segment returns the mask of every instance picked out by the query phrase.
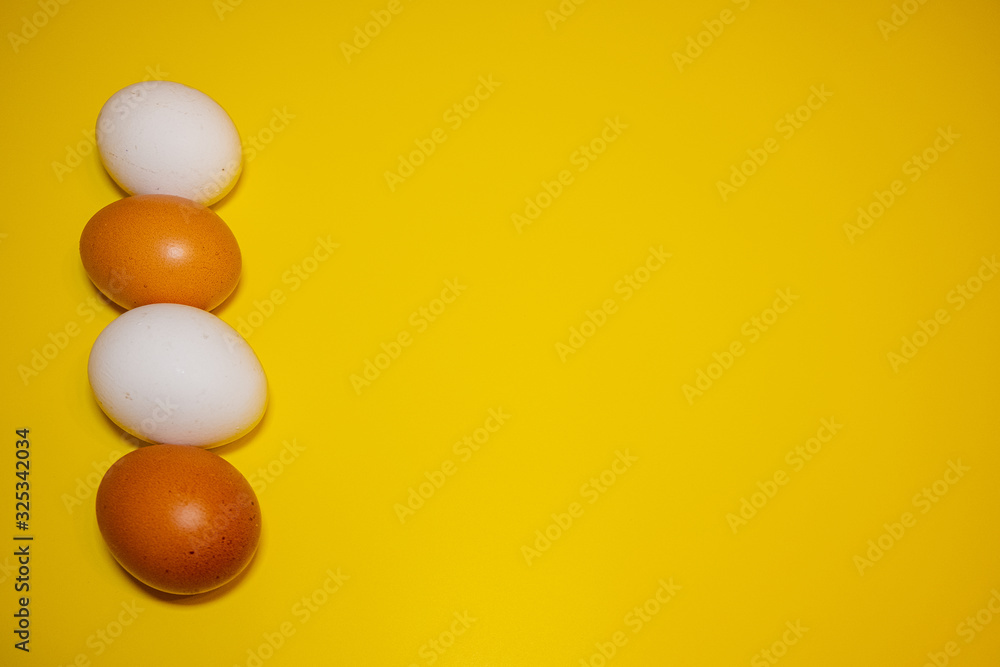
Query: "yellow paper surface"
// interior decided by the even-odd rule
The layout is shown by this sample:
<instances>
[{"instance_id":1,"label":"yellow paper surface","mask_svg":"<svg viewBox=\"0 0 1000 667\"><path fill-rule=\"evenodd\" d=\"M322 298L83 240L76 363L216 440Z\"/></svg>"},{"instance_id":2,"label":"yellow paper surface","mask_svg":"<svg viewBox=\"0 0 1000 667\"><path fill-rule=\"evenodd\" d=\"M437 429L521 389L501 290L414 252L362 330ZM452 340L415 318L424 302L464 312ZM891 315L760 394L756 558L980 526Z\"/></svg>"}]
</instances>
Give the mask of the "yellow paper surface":
<instances>
[{"instance_id":1,"label":"yellow paper surface","mask_svg":"<svg viewBox=\"0 0 1000 667\"><path fill-rule=\"evenodd\" d=\"M640 666L671 665L992 667L1000 663L998 387L1000 304L998 206L1000 7L990 0L879 2L426 2L183 1L163 3L10 0L0 9L4 204L0 220L0 265L4 286L0 499L0 665ZM231 114L244 140L245 170L234 192L214 207L239 240L245 268L238 289L215 313L249 340L268 374L271 404L257 430L219 450L258 490L264 525L258 553L241 578L215 593L180 600L145 589L116 565L96 529L93 495L106 465L135 447L100 411L88 386L86 364L92 341L122 311L103 302L81 266L77 240L90 215L124 194L106 175L92 133L103 101L123 86L149 78L175 80L207 92ZM16 442L19 428L30 428L30 519L27 531L15 524ZM22 596L28 599L29 653L15 648ZM18 593L18 549L30 544L28 591Z\"/></svg>"}]
</instances>

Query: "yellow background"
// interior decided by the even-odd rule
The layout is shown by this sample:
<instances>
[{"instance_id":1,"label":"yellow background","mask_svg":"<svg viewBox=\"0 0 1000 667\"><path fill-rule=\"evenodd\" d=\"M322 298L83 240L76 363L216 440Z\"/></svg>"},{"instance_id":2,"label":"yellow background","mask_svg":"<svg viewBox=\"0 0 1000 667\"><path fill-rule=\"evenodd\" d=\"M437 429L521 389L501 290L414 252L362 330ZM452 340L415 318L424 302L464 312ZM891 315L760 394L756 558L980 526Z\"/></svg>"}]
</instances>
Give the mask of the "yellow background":
<instances>
[{"instance_id":1,"label":"yellow background","mask_svg":"<svg viewBox=\"0 0 1000 667\"><path fill-rule=\"evenodd\" d=\"M4 144L0 261L3 280L2 449L0 549L0 665L197 665L601 665L600 647L623 633L609 665L769 665L761 650L781 652L780 665L922 666L955 641L949 665L984 667L1000 664L1000 617L969 638L961 629L1000 586L998 411L1000 280L990 280L959 310L954 291L1000 251L996 204L1000 55L1000 5L990 0L907 2L914 14L890 32L893 2L586 2L555 23L559 0L489 3L400 0L401 11L349 60L342 49L388 2L38 2L8 0L0 13ZM88 137L103 102L121 87L154 75L206 91L231 113L249 149L238 187L215 207L240 241L245 268L238 290L215 313L248 335L269 377L271 402L263 424L243 440L216 450L256 483L265 521L259 551L245 575L216 593L180 600L141 587L116 565L101 540L92 511L97 469L134 447L100 412L87 385L86 360L95 337L121 310L100 302L80 263L77 239L91 214L122 195L106 174ZM31 428L31 653L14 650L14 429ZM779 147L725 202L716 185L770 137ZM519 230L511 218L565 169L574 179L532 223ZM384 176L438 127L447 138L393 191ZM898 178L906 190L853 244L845 228ZM683 390L736 340L744 351L704 394L689 402ZM404 331L413 341L359 394L350 379ZM455 472L403 523L394 508L449 459ZM912 359L894 369L888 357L942 308L949 319ZM578 351L561 359L557 348L609 298L617 309ZM727 518L780 470L788 479L735 534ZM467 462L452 448L500 408L511 416ZM856 560L906 511L916 522L861 575ZM672 255L628 301L615 285L646 262L650 245ZM959 136L915 183L903 169L912 156L932 147L940 127ZM843 426L800 471L785 459L831 418ZM439 296L448 279L467 287L425 331L410 316ZM573 154L600 135L608 118L628 126L583 172ZM627 615L672 580L681 589L636 632ZM786 289L799 298L754 342L745 329ZM575 501L583 513L534 559L523 553ZM790 138L776 125L823 87L832 94ZM480 76L499 84L457 128L444 114L476 91ZM596 501L588 481L611 466L619 450L637 458ZM688 64L676 59L725 10L731 20ZM949 468L949 460L968 468L936 503L918 500ZM441 655L430 647L465 612L476 621ZM340 245L326 262L311 263L318 237ZM348 577L334 594L317 593L337 570ZM36 375L23 373L43 347L51 357ZM302 598L324 601L306 617Z\"/></svg>"}]
</instances>

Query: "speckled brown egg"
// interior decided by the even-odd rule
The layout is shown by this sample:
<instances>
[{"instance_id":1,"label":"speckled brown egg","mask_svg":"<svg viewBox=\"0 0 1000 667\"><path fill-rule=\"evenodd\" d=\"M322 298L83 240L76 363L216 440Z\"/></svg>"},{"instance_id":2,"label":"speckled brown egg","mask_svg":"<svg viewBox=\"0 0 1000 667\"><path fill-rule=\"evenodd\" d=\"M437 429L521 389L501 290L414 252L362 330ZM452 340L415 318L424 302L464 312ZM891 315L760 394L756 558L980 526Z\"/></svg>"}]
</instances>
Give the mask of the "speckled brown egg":
<instances>
[{"instance_id":1,"label":"speckled brown egg","mask_svg":"<svg viewBox=\"0 0 1000 667\"><path fill-rule=\"evenodd\" d=\"M80 239L80 251L83 264L91 280L109 299L128 309L154 303L175 303L211 310L220 304L237 287L242 267L241 253L236 238L223 220L211 209L197 202L173 195L137 195L118 200L98 211L85 226Z\"/></svg>"},{"instance_id":2,"label":"speckled brown egg","mask_svg":"<svg viewBox=\"0 0 1000 667\"><path fill-rule=\"evenodd\" d=\"M200 448L182 445L149 445L132 451L115 462L105 473L96 495L96 510L98 527L113 556L134 577L155 589L174 594L197 594L217 588L232 580L248 565L256 550L261 530L261 514L257 499L250 484L234 466L218 455Z\"/></svg>"}]
</instances>

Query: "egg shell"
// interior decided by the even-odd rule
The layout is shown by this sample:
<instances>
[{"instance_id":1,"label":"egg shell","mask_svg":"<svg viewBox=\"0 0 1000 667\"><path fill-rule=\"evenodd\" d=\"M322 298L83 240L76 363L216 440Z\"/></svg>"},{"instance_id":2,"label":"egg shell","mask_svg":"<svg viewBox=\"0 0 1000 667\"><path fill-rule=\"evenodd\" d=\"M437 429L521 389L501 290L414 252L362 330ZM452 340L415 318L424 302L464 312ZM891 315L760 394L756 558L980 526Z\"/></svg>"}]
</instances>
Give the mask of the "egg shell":
<instances>
[{"instance_id":1,"label":"egg shell","mask_svg":"<svg viewBox=\"0 0 1000 667\"><path fill-rule=\"evenodd\" d=\"M233 328L209 312L181 304L151 304L125 312L109 324L95 340L88 362L88 376L96 399L102 410L122 429L147 442L214 447L230 442L248 433L262 419L267 403L267 383L264 371L252 348Z\"/></svg>"},{"instance_id":2,"label":"egg shell","mask_svg":"<svg viewBox=\"0 0 1000 667\"><path fill-rule=\"evenodd\" d=\"M214 453L196 448L173 445L148 445L132 451L116 461L105 474L96 493L96 515L99 529L114 558L134 577L155 589L174 594L197 594L222 586L237 576L250 562L258 545L262 523L259 505L251 485L233 465Z\"/></svg>"},{"instance_id":3,"label":"egg shell","mask_svg":"<svg viewBox=\"0 0 1000 667\"><path fill-rule=\"evenodd\" d=\"M213 99L197 89L172 81L147 81L130 85L113 94L102 107L97 119L96 142L102 162L113 179L130 194L169 194L181 196L208 205L224 197L234 186L242 170L242 145L236 126L225 110Z\"/></svg>"},{"instance_id":4,"label":"egg shell","mask_svg":"<svg viewBox=\"0 0 1000 667\"><path fill-rule=\"evenodd\" d=\"M225 222L211 209L194 201L171 195L138 195L117 200L98 211L86 224L80 238L80 253L85 270L98 289L116 303L128 309L153 303L177 303L210 310L222 303L237 286L242 268L242 258L237 240Z\"/></svg>"}]
</instances>

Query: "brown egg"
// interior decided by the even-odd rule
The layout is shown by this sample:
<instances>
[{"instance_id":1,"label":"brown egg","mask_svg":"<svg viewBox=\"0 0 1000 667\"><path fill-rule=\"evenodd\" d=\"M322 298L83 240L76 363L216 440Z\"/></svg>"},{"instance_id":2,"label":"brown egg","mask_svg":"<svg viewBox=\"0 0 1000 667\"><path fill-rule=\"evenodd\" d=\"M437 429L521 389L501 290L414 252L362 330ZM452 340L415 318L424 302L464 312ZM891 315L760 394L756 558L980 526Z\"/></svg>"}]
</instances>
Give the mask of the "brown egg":
<instances>
[{"instance_id":1,"label":"brown egg","mask_svg":"<svg viewBox=\"0 0 1000 667\"><path fill-rule=\"evenodd\" d=\"M99 529L113 556L135 578L156 589L173 594L196 594L214 589L232 580L247 566L256 550L261 529L260 509L251 485L234 466L218 455L198 447L179 445L149 445L132 451L115 462L105 473L96 495L96 512Z\"/></svg>"},{"instance_id":2,"label":"brown egg","mask_svg":"<svg viewBox=\"0 0 1000 667\"><path fill-rule=\"evenodd\" d=\"M181 197L169 195L136 195L118 200L98 211L85 226L80 239L80 251L83 264L92 282L111 300L128 309L154 303L176 303L211 310L220 304L237 286L242 266L240 249L236 239L224 221L208 207Z\"/></svg>"}]
</instances>

